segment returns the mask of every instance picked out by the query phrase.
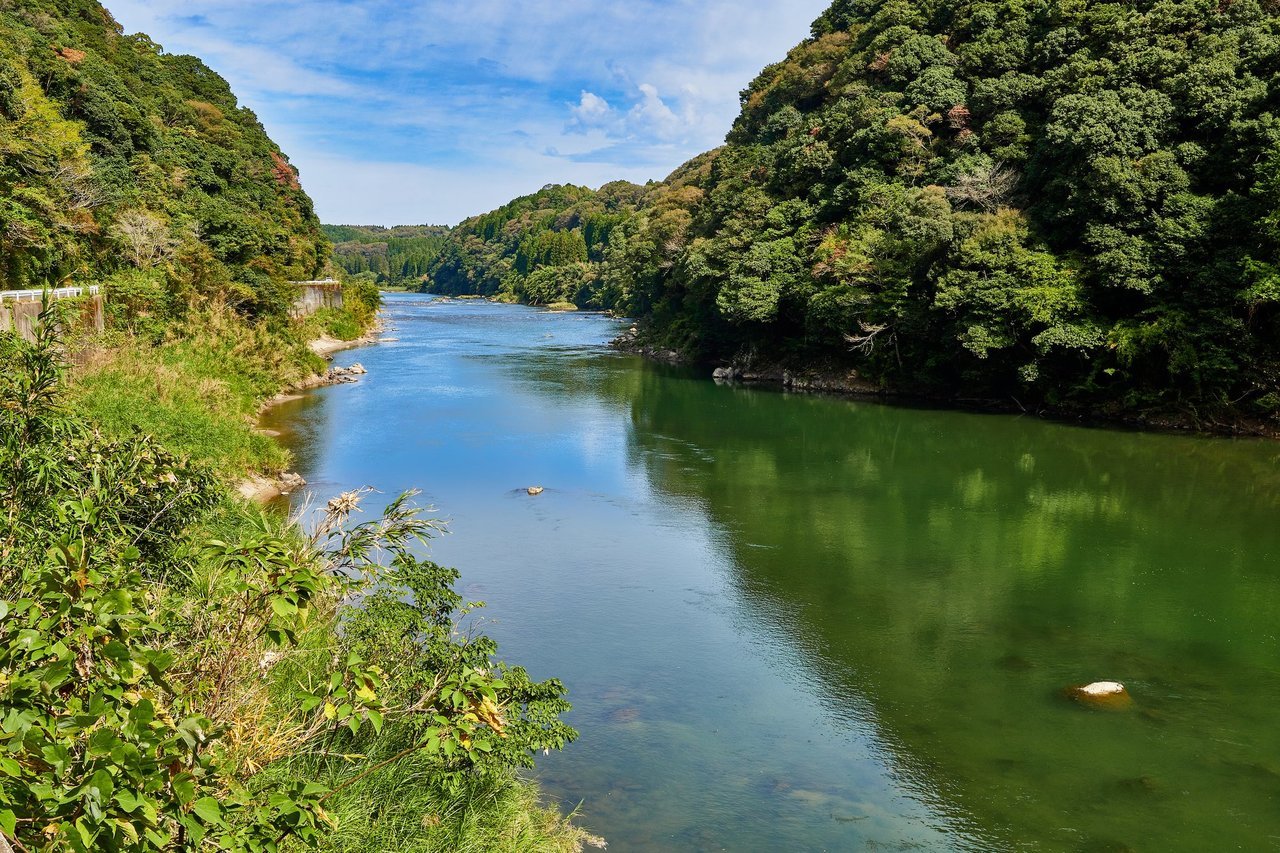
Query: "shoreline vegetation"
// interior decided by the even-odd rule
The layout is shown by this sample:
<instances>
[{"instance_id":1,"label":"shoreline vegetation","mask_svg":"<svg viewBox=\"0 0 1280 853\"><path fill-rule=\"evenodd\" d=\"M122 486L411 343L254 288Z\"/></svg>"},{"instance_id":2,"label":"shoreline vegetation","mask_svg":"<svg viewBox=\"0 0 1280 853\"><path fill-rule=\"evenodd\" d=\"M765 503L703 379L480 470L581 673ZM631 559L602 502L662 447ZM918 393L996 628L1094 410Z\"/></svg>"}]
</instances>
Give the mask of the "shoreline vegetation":
<instances>
[{"instance_id":1,"label":"shoreline vegetation","mask_svg":"<svg viewBox=\"0 0 1280 853\"><path fill-rule=\"evenodd\" d=\"M709 379L719 384L753 386L794 393L823 394L890 404L943 408L990 414L1031 416L1047 420L1105 429L1119 429L1182 434L1195 433L1206 437L1280 439L1280 425L1270 419L1246 418L1223 422L1207 419L1198 420L1185 414L1153 412L1097 411L1083 412L1071 409L1058 409L1042 404L1023 405L1018 399L970 398L901 390L869 382L848 364L811 362L798 367L768 362L697 362L679 351L645 342L634 326L611 342L610 347L618 351L640 356L653 362L703 370Z\"/></svg>"},{"instance_id":2,"label":"shoreline vegetation","mask_svg":"<svg viewBox=\"0 0 1280 853\"><path fill-rule=\"evenodd\" d=\"M314 531L233 497L235 481L251 470L284 471L288 456L256 427L257 414L285 387L313 387L326 379L318 354L377 339L377 294L348 287L344 309L278 326L245 319L223 305L203 305L158 343L125 336L62 342L52 306L35 344L4 335L0 384L5 532L1 537L0 697L10 712L1 735L7 770L0 782L0 835L28 850L183 849L195 844L223 850L575 851L604 844L540 798L536 785L517 774L539 750L559 748L577 735L558 719L568 706L558 681L532 682L521 668L499 663L493 641L460 628L474 608L451 589L457 573L420 558L417 546L444 529L401 496L379 519L356 523L362 491L330 499ZM63 709L92 708L84 724L68 725ZM84 656L103 641L110 654Z\"/></svg>"}]
</instances>

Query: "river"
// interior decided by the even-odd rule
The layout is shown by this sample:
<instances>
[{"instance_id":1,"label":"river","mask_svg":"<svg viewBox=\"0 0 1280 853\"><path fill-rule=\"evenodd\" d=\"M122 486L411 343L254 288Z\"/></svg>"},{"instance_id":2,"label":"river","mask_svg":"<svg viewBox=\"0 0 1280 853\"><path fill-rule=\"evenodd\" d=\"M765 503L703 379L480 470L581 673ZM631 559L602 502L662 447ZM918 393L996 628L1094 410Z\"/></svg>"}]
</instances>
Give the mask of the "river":
<instances>
[{"instance_id":1,"label":"river","mask_svg":"<svg viewBox=\"0 0 1280 853\"><path fill-rule=\"evenodd\" d=\"M317 498L367 483L382 491L367 504L371 512L403 489L419 487L452 532L432 544L433 559L461 570L460 592L486 602L484 626L508 660L567 683L581 740L538 763L541 784L620 851L711 850L1081 850L1188 851L1280 849L1280 444L1090 429L1020 417L931 410L728 386L606 349L620 323L602 316L397 294L385 298L392 342L342 353L336 363L362 362L369 371L359 384L321 388L268 414ZM1124 681L1135 703L1123 712L1090 710L1061 697L1064 687L1104 679Z\"/></svg>"}]
</instances>

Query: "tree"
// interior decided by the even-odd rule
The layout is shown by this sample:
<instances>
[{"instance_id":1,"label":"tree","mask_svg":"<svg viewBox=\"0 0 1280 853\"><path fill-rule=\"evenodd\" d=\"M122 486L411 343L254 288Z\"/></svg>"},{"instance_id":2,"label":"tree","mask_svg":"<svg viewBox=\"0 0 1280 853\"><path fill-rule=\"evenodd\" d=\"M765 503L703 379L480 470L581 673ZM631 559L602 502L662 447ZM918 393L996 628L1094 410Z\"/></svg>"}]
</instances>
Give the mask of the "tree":
<instances>
[{"instance_id":1,"label":"tree","mask_svg":"<svg viewBox=\"0 0 1280 853\"><path fill-rule=\"evenodd\" d=\"M113 226L113 233L123 245L130 261L141 270L151 268L171 257L177 244L166 223L159 215L145 210L130 210L119 215Z\"/></svg>"}]
</instances>

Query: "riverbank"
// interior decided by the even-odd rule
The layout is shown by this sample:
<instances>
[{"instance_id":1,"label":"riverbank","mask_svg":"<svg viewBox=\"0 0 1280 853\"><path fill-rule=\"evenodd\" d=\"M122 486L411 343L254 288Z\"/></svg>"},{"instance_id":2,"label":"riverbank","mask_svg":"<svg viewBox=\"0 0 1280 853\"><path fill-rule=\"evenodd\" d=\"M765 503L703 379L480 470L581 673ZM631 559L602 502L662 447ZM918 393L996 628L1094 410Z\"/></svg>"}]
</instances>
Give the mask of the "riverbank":
<instances>
[{"instance_id":1,"label":"riverbank","mask_svg":"<svg viewBox=\"0 0 1280 853\"><path fill-rule=\"evenodd\" d=\"M1051 421L1103 428L1226 437L1280 439L1280 420L1245 419L1223 422L1211 419L1197 419L1188 414L1162 413L1087 411L1052 407L1031 403L1026 405L1015 399L972 398L902 392L865 379L854 369L844 366L809 365L799 370L776 363L700 363L675 350L646 343L641 333L633 326L609 344L611 348L664 364L705 369L709 380L724 384L739 384L799 393L825 394L880 402L994 414L1027 415Z\"/></svg>"},{"instance_id":2,"label":"riverbank","mask_svg":"<svg viewBox=\"0 0 1280 853\"><path fill-rule=\"evenodd\" d=\"M314 373L284 388L261 403L254 418L254 432L274 440L278 435L274 431L261 428L258 422L265 413L277 405L301 398L303 392L321 387L354 382L366 372L362 365L356 364L345 368L328 367L325 371ZM251 472L235 484L235 491L243 498L253 504L264 505L279 497L291 494L307 484L297 472L281 471L277 472ZM337 352L373 344L382 339L385 327L379 314L375 314L367 331L355 338L343 339L324 333L308 342L307 347L315 355L330 361Z\"/></svg>"},{"instance_id":3,"label":"riverbank","mask_svg":"<svg viewBox=\"0 0 1280 853\"><path fill-rule=\"evenodd\" d=\"M131 542L142 554L113 568L112 585L125 588L145 576L148 592L131 600L160 608L148 617L165 625L161 643L180 660L165 689L175 722L196 711L209 715L201 730L227 733L212 746L238 790L252 780L252 797L296 797L299 811L320 830L310 845L334 853L362 850L575 851L596 841L516 772L545 750L558 748L577 735L557 718L567 707L561 686L538 682L492 661L492 645L482 639L457 648L450 627L460 600L451 588L452 571L407 555L388 570L341 546L347 519L365 492L354 490L329 507L334 534L305 532L290 519L247 502L245 492L299 488L302 478L287 473L290 455L257 421L265 406L281 400L284 392L355 380L363 371L355 365L334 368L321 354L379 341L384 330L340 309L301 321L247 318L222 304L192 307L159 338L113 332L72 368L59 371L53 412L74 424L54 436L66 446L17 448L30 462L0 466L0 494L14 494L3 481L53 459L57 474L17 490L25 499L74 478L83 466L91 483L110 484L110 495L99 498L88 484L27 512L31 572L37 572L49 542L63 534L65 502L84 500L85 512L107 513L89 527L112 542L92 550L95 561L126 553ZM461 719L457 738L443 727L439 738L462 748L441 752L419 742L420 685L434 681L462 690L487 717ZM378 611L367 595L360 616L339 613L346 581L378 572L401 573L385 584L410 584L432 617L402 612L397 598ZM407 504L372 522L370 553L396 552L441 528ZM199 816L210 816L226 788L215 785ZM327 698L296 694L301 685L329 685ZM0 533L0 564L14 572L13 553ZM434 647L400 648L406 636L431 638ZM336 627L367 618L359 638ZM215 661L223 673L211 681L200 661ZM229 803L219 814L234 826L233 811L249 807ZM348 662L335 682L327 669L335 660ZM343 760L332 761L331 746L345 743ZM82 448L65 436L82 434L88 443ZM360 330L348 341L333 330ZM0 373L0 404L9 385Z\"/></svg>"}]
</instances>

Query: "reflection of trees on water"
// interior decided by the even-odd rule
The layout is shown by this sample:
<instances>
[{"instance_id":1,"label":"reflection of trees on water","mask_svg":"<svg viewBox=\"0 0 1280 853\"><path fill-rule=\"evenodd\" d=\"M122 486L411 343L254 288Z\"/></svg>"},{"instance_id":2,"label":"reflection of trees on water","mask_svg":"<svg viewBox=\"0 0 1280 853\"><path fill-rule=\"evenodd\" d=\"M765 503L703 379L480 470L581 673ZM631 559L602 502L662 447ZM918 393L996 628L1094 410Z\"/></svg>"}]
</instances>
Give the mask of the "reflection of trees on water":
<instances>
[{"instance_id":1,"label":"reflection of trees on water","mask_svg":"<svg viewBox=\"0 0 1280 853\"><path fill-rule=\"evenodd\" d=\"M661 491L698 502L726 533L745 601L815 661L815 688L844 698L869 697L882 730L898 746L900 767L975 816L984 828L1071 849L1083 839L1194 849L1198 842L1250 844L1280 831L1273 802L1280 797L1280 767L1257 763L1256 755L1280 755L1280 737L1266 721L1280 694L1276 670L1280 580L1266 558L1280 556L1280 449L1273 445L1080 429L1031 420L871 405L675 381L637 370L640 383L632 404L634 458ZM1139 712L1103 721L1059 701L1055 688L1101 677L1130 679L1139 697ZM1227 741L1206 752L1205 737Z\"/></svg>"},{"instance_id":2,"label":"reflection of trees on water","mask_svg":"<svg viewBox=\"0 0 1280 853\"><path fill-rule=\"evenodd\" d=\"M290 469L307 475L317 469L331 438L331 416L327 393L323 388L301 393L297 399L288 400L267 410L259 421L259 427L280 433L277 440L291 453Z\"/></svg>"}]
</instances>

